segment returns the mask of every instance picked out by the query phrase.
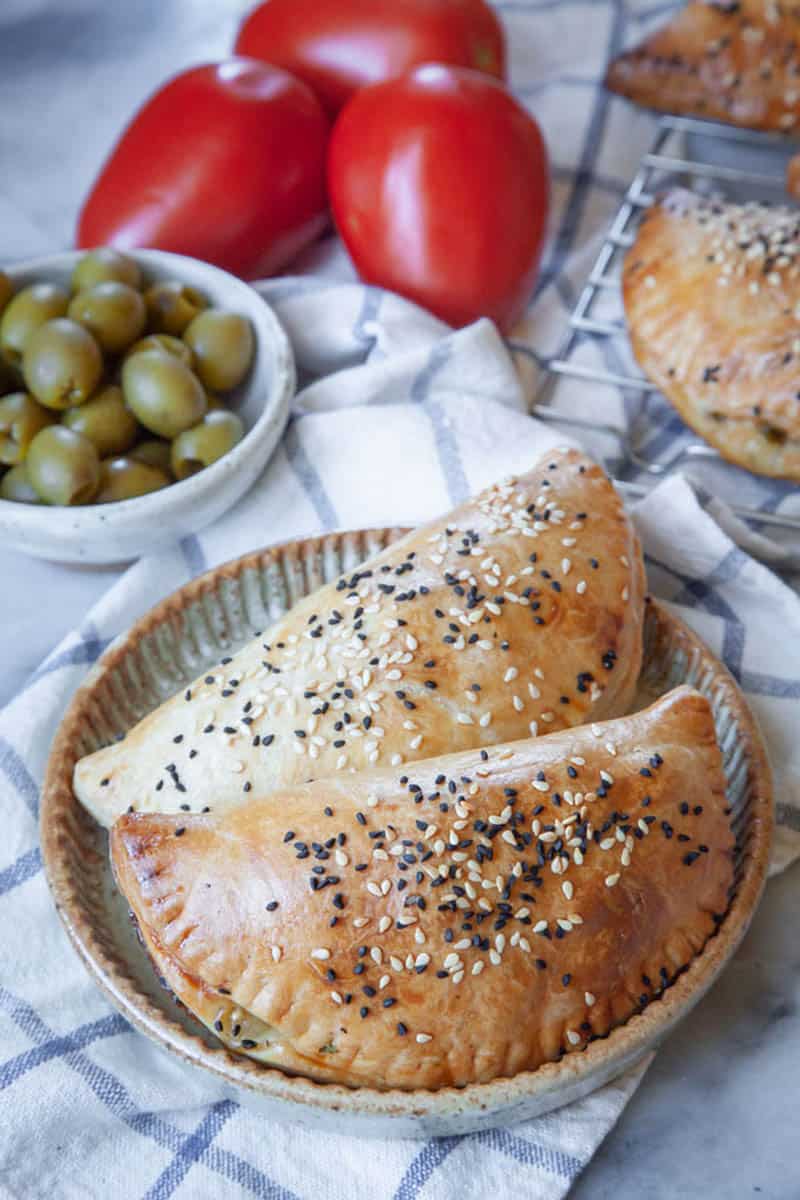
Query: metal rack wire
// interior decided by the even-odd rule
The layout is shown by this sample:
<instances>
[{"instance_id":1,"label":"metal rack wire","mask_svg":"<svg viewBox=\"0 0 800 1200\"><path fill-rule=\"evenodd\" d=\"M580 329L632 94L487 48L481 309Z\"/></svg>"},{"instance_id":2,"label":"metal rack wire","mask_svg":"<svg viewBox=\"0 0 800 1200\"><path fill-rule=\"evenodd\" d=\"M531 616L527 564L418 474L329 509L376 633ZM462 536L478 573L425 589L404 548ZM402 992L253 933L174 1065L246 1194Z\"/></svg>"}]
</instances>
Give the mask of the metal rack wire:
<instances>
[{"instance_id":1,"label":"metal rack wire","mask_svg":"<svg viewBox=\"0 0 800 1200\"><path fill-rule=\"evenodd\" d=\"M636 498L645 495L654 484L678 468L707 463L731 473L730 496L737 491L736 475L752 484L756 477L724 462L717 451L687 430L667 457L648 450L653 441L653 402L660 404L660 421L676 423L676 416L655 385L644 377L630 354L621 299L620 268L625 251L632 245L640 216L663 188L677 183L737 199L785 199L785 165L792 148L780 135L761 134L691 118L663 117L614 218L572 312L563 339L550 360L534 404L534 415L564 427L610 439L616 452L603 454L619 488ZM558 386L565 380L581 381L623 393L626 420L619 424L584 415L585 403L578 412L558 406ZM800 515L771 511L787 496L798 490L793 485L762 481L769 494L747 506L723 496L730 509L743 521L762 527L800 533ZM593 343L606 366L584 361L587 343ZM747 155L749 168L743 169L729 161L738 154ZM749 169L753 162L767 164L764 170Z\"/></svg>"}]
</instances>

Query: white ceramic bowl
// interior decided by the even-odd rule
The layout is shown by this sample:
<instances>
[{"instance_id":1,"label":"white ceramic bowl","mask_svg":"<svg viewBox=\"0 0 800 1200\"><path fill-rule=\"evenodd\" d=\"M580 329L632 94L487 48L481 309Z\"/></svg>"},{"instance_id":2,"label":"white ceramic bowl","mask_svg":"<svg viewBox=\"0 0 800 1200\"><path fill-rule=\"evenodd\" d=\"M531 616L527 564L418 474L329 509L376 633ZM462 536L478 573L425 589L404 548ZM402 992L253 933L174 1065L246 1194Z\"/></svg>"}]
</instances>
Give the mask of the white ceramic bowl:
<instances>
[{"instance_id":1,"label":"white ceramic bowl","mask_svg":"<svg viewBox=\"0 0 800 1200\"><path fill-rule=\"evenodd\" d=\"M294 359L287 336L270 307L248 284L220 269L191 258L155 250L131 251L149 282L175 278L200 290L215 307L224 307L248 317L254 330L256 349L254 363L245 381L230 396L231 405L244 421L247 435L227 455L196 475L154 493L115 503L70 508L27 505L0 499L0 544L35 556L65 562L102 563L126 561L201 529L227 511L259 477L283 432L296 382ZM5 268L16 289L41 279L67 284L82 252L69 252Z\"/></svg>"}]
</instances>

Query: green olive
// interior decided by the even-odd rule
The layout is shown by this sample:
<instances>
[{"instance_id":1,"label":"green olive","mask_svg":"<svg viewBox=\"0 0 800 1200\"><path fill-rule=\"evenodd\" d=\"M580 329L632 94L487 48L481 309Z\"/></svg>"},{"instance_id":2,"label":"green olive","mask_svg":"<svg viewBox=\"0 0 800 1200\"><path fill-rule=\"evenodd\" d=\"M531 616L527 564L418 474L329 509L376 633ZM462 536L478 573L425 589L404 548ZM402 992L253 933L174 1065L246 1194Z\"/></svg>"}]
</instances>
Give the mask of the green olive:
<instances>
[{"instance_id":1,"label":"green olive","mask_svg":"<svg viewBox=\"0 0 800 1200\"><path fill-rule=\"evenodd\" d=\"M244 428L240 418L230 411L217 410L207 414L201 423L179 435L173 442L171 459L173 473L178 480L182 480L212 464L230 451L244 437Z\"/></svg>"},{"instance_id":2,"label":"green olive","mask_svg":"<svg viewBox=\"0 0 800 1200\"><path fill-rule=\"evenodd\" d=\"M118 457L104 461L101 465L101 478L100 489L96 498L96 503L106 503L124 500L143 495L169 485L171 481L170 476L164 471L155 466L139 461L131 457Z\"/></svg>"},{"instance_id":3,"label":"green olive","mask_svg":"<svg viewBox=\"0 0 800 1200\"><path fill-rule=\"evenodd\" d=\"M109 384L83 405L66 410L62 419L64 424L76 432L88 437L94 444L101 458L126 452L135 442L139 429L137 421L125 405L122 390L119 386Z\"/></svg>"},{"instance_id":4,"label":"green olive","mask_svg":"<svg viewBox=\"0 0 800 1200\"><path fill-rule=\"evenodd\" d=\"M1 313L12 297L14 289L11 281L6 273L0 270L0 311Z\"/></svg>"},{"instance_id":5,"label":"green olive","mask_svg":"<svg viewBox=\"0 0 800 1200\"><path fill-rule=\"evenodd\" d=\"M38 495L47 503L55 505L75 505L91 503L97 492L100 480L100 461L94 444L86 437L64 426L52 425L39 432L30 445L26 462L30 481Z\"/></svg>"},{"instance_id":6,"label":"green olive","mask_svg":"<svg viewBox=\"0 0 800 1200\"><path fill-rule=\"evenodd\" d=\"M129 452L128 457L135 460L160 469L167 473L171 473L171 445L169 441L158 439L149 439L136 446Z\"/></svg>"},{"instance_id":7,"label":"green olive","mask_svg":"<svg viewBox=\"0 0 800 1200\"><path fill-rule=\"evenodd\" d=\"M166 281L151 286L145 293L145 299L151 332L180 336L195 317L208 306L206 299L197 289L176 281Z\"/></svg>"},{"instance_id":8,"label":"green olive","mask_svg":"<svg viewBox=\"0 0 800 1200\"><path fill-rule=\"evenodd\" d=\"M121 352L129 346L141 335L146 323L146 308L141 294L129 285L115 281L107 281L82 291L73 298L68 310L68 316L83 325L93 335L103 351L113 354Z\"/></svg>"},{"instance_id":9,"label":"green olive","mask_svg":"<svg viewBox=\"0 0 800 1200\"><path fill-rule=\"evenodd\" d=\"M254 339L250 323L244 316L220 310L208 310L196 316L184 333L184 339L194 353L197 373L205 387L226 392L237 386L246 375L252 363L254 351Z\"/></svg>"},{"instance_id":10,"label":"green olive","mask_svg":"<svg viewBox=\"0 0 800 1200\"><path fill-rule=\"evenodd\" d=\"M152 334L137 341L127 352L127 357L152 350L162 350L172 354L180 359L189 369L194 367L194 356L190 348L179 338L166 334Z\"/></svg>"},{"instance_id":11,"label":"green olive","mask_svg":"<svg viewBox=\"0 0 800 1200\"><path fill-rule=\"evenodd\" d=\"M26 463L21 463L11 468L0 481L0 498L21 503L36 504L43 504L42 500L31 484L28 474Z\"/></svg>"},{"instance_id":12,"label":"green olive","mask_svg":"<svg viewBox=\"0 0 800 1200\"><path fill-rule=\"evenodd\" d=\"M202 419L206 411L206 397L198 378L178 358L164 351L151 351L126 358L122 370L122 386L126 404L146 429L162 437L173 438Z\"/></svg>"},{"instance_id":13,"label":"green olive","mask_svg":"<svg viewBox=\"0 0 800 1200\"><path fill-rule=\"evenodd\" d=\"M24 461L31 441L40 430L54 421L53 415L40 405L25 392L15 392L0 398L0 463L14 466Z\"/></svg>"},{"instance_id":14,"label":"green olive","mask_svg":"<svg viewBox=\"0 0 800 1200\"><path fill-rule=\"evenodd\" d=\"M76 292L91 288L98 284L111 281L123 283L138 290L142 285L141 269L133 259L110 247L102 247L85 254L77 263L72 276L72 289Z\"/></svg>"},{"instance_id":15,"label":"green olive","mask_svg":"<svg viewBox=\"0 0 800 1200\"><path fill-rule=\"evenodd\" d=\"M0 351L11 366L20 366L29 339L41 325L66 313L69 302L69 296L65 289L57 285L48 283L37 283L24 288L15 295L5 308L0 323Z\"/></svg>"},{"instance_id":16,"label":"green olive","mask_svg":"<svg viewBox=\"0 0 800 1200\"><path fill-rule=\"evenodd\" d=\"M102 375L103 359L97 342L83 326L66 317L46 322L27 340L23 363L23 375L29 391L45 406L55 409L65 409L85 402L94 391Z\"/></svg>"}]
</instances>

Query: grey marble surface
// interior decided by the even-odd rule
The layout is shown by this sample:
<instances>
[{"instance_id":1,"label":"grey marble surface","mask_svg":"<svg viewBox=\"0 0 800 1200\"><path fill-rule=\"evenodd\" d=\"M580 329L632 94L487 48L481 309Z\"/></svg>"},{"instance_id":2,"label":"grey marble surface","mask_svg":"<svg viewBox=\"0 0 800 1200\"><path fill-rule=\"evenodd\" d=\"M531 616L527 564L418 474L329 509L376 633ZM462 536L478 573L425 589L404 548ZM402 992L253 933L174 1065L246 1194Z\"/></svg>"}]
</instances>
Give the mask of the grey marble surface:
<instances>
[{"instance_id":1,"label":"grey marble surface","mask_svg":"<svg viewBox=\"0 0 800 1200\"><path fill-rule=\"evenodd\" d=\"M747 940L722 980L662 1050L628 1108L573 1192L576 1200L671 1200L676 1197L728 1200L756 1195L775 1200L799 1200L800 1164L796 1134L800 1102L800 940L796 915L800 907L800 867L773 881ZM245 2L237 0L0 0L0 259L14 260L68 246L80 199L123 121L162 79L185 64L223 55ZM0 551L0 599L5 655L0 681L0 702L12 695L24 678L118 576L118 570L57 567Z\"/></svg>"}]
</instances>

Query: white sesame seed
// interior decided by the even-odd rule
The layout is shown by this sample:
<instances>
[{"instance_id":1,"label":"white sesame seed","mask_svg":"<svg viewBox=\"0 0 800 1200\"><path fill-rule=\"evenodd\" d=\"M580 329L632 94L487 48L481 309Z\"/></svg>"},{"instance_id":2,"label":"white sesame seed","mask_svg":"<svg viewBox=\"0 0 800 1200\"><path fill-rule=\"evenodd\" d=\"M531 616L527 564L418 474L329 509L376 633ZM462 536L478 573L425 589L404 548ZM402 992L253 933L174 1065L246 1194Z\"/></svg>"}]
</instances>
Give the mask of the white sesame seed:
<instances>
[{"instance_id":1,"label":"white sesame seed","mask_svg":"<svg viewBox=\"0 0 800 1200\"><path fill-rule=\"evenodd\" d=\"M586 1005L589 1007L593 1006L596 1002L596 998L593 993L586 991L584 997Z\"/></svg>"},{"instance_id":2,"label":"white sesame seed","mask_svg":"<svg viewBox=\"0 0 800 1200\"><path fill-rule=\"evenodd\" d=\"M432 1040L432 1035L425 1033L418 1033L416 1036L416 1042L419 1044L426 1044Z\"/></svg>"},{"instance_id":3,"label":"white sesame seed","mask_svg":"<svg viewBox=\"0 0 800 1200\"><path fill-rule=\"evenodd\" d=\"M271 956L274 962L277 963L281 960L282 956L282 948L276 944L271 947Z\"/></svg>"},{"instance_id":4,"label":"white sesame seed","mask_svg":"<svg viewBox=\"0 0 800 1200\"><path fill-rule=\"evenodd\" d=\"M610 888L615 886L619 880L620 876L617 872L616 874L612 874L606 877L605 882L606 887Z\"/></svg>"},{"instance_id":5,"label":"white sesame seed","mask_svg":"<svg viewBox=\"0 0 800 1200\"><path fill-rule=\"evenodd\" d=\"M572 1030L568 1030L566 1035L568 1040L572 1045L576 1045L580 1044L581 1040L580 1035L576 1032Z\"/></svg>"},{"instance_id":6,"label":"white sesame seed","mask_svg":"<svg viewBox=\"0 0 800 1200\"><path fill-rule=\"evenodd\" d=\"M572 900L574 892L573 884L569 881L563 881L561 886L562 892L567 900Z\"/></svg>"},{"instance_id":7,"label":"white sesame seed","mask_svg":"<svg viewBox=\"0 0 800 1200\"><path fill-rule=\"evenodd\" d=\"M354 918L353 923L354 927L359 928L359 929L367 925L369 921L369 917L357 917L359 918Z\"/></svg>"},{"instance_id":8,"label":"white sesame seed","mask_svg":"<svg viewBox=\"0 0 800 1200\"><path fill-rule=\"evenodd\" d=\"M496 966L501 964L502 959L500 954L494 949L490 949L489 953L489 957L491 964Z\"/></svg>"},{"instance_id":9,"label":"white sesame seed","mask_svg":"<svg viewBox=\"0 0 800 1200\"><path fill-rule=\"evenodd\" d=\"M313 959L325 961L331 957L331 953L329 949L320 947L318 948L312 949L310 956Z\"/></svg>"},{"instance_id":10,"label":"white sesame seed","mask_svg":"<svg viewBox=\"0 0 800 1200\"><path fill-rule=\"evenodd\" d=\"M339 992L333 990L330 994L331 999L335 1004L340 1005L344 1002Z\"/></svg>"}]
</instances>

